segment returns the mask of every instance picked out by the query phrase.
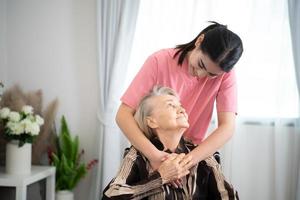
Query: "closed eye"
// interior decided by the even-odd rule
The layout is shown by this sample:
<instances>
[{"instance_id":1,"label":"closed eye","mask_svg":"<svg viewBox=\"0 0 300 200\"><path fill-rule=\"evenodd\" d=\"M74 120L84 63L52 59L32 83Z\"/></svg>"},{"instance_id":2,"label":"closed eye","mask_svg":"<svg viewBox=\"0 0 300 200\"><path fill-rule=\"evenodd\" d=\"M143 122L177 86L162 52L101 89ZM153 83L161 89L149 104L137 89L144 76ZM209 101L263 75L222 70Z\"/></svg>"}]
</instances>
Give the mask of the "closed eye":
<instances>
[{"instance_id":1,"label":"closed eye","mask_svg":"<svg viewBox=\"0 0 300 200\"><path fill-rule=\"evenodd\" d=\"M168 106L173 108L177 108L176 107L174 104L169 103Z\"/></svg>"},{"instance_id":2,"label":"closed eye","mask_svg":"<svg viewBox=\"0 0 300 200\"><path fill-rule=\"evenodd\" d=\"M207 70L202 60L200 60L202 59L198 60L198 65L200 68L205 70L210 77L215 77L218 75L213 73L207 71Z\"/></svg>"},{"instance_id":3,"label":"closed eye","mask_svg":"<svg viewBox=\"0 0 300 200\"><path fill-rule=\"evenodd\" d=\"M206 70L207 69L203 66L202 65L199 60L198 62L198 66L202 69Z\"/></svg>"},{"instance_id":4,"label":"closed eye","mask_svg":"<svg viewBox=\"0 0 300 200\"><path fill-rule=\"evenodd\" d=\"M208 72L208 75L211 77L216 77L218 75Z\"/></svg>"}]
</instances>

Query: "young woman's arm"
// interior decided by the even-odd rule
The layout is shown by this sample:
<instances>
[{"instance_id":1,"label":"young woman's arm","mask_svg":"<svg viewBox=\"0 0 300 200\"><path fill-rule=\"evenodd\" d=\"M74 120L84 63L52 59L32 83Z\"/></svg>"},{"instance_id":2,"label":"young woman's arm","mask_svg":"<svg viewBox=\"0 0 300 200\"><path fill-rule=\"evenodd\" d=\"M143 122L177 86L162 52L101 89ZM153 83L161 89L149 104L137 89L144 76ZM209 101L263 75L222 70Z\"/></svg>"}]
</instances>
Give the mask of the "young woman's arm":
<instances>
[{"instance_id":1,"label":"young woman's arm","mask_svg":"<svg viewBox=\"0 0 300 200\"><path fill-rule=\"evenodd\" d=\"M199 161L203 160L214 153L226 143L232 136L234 132L235 128L235 122L237 110L237 86L236 79L235 70L231 70L230 72L226 73L222 79L222 82L218 91L216 98L216 106L218 121L218 127L204 140L194 150L187 155L192 155L193 159L192 165L199 162Z\"/></svg>"},{"instance_id":2,"label":"young woman's arm","mask_svg":"<svg viewBox=\"0 0 300 200\"><path fill-rule=\"evenodd\" d=\"M160 165L161 163L168 154L165 152L159 151L149 140L142 132L139 128L133 116L135 112L135 110L126 105L127 104L122 103L117 113L116 117L116 121L118 125L122 131L134 147L144 154L150 161L151 165L154 169L157 169Z\"/></svg>"},{"instance_id":3,"label":"young woman's arm","mask_svg":"<svg viewBox=\"0 0 300 200\"><path fill-rule=\"evenodd\" d=\"M192 151L188 154L186 155L188 156L192 156L192 162L189 163L184 167L189 168L204 159L211 155L224 145L232 136L234 132L235 128L235 120L236 116L235 113L231 112L219 112L218 115L218 128L213 131L207 138Z\"/></svg>"}]
</instances>

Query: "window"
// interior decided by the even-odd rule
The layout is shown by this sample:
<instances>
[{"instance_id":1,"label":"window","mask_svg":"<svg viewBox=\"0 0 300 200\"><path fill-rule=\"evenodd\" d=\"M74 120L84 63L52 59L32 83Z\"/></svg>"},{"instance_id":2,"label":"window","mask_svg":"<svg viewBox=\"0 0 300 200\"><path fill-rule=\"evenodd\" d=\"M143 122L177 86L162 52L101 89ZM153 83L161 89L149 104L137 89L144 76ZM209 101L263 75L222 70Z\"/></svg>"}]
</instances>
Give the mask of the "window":
<instances>
[{"instance_id":1,"label":"window","mask_svg":"<svg viewBox=\"0 0 300 200\"><path fill-rule=\"evenodd\" d=\"M244 46L244 53L241 59L235 67L237 74L239 98L239 116L250 118L294 118L299 117L299 102L296 84L291 44L290 32L288 19L287 2L283 0L274 1L270 0L258 1L236 1L232 0L228 1L215 0L209 1L200 1L168 0L162 1L154 0L152 1L141 1L135 36L130 62L127 83L130 82L148 56L159 49L173 47L178 44L185 43L193 39L202 29L208 25L207 21L216 21L223 24L227 24L229 29L233 30L242 38Z\"/></svg>"}]
</instances>

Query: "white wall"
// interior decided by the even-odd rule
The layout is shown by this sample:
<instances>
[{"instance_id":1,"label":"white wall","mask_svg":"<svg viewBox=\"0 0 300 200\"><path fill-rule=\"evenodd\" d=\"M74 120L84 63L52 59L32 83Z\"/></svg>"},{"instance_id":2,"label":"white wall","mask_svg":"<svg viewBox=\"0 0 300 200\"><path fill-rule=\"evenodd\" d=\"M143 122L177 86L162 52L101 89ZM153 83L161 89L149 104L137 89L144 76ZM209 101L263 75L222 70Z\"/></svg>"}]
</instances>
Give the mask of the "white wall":
<instances>
[{"instance_id":1,"label":"white wall","mask_svg":"<svg viewBox=\"0 0 300 200\"><path fill-rule=\"evenodd\" d=\"M2 71L7 74L6 87L18 83L22 86L25 91L30 90L43 89L45 102L46 103L57 97L60 103L57 121L63 113L67 117L71 131L75 134L79 134L81 147L85 149L85 160L92 159L94 152L96 133L96 114L98 98L98 88L96 58L96 0L53 0L49 1L29 0L24 1L12 0L2 1L1 6L0 34L6 31L6 37L0 37L0 56L1 75ZM79 185L76 191L76 199L87 199L91 182L91 175L88 175ZM1 59L6 55L1 52L6 52L7 58L7 63ZM7 49L3 48L2 40L6 41Z\"/></svg>"},{"instance_id":2,"label":"white wall","mask_svg":"<svg viewBox=\"0 0 300 200\"><path fill-rule=\"evenodd\" d=\"M6 0L0 0L0 81L5 83L7 80L7 67L6 42Z\"/></svg>"}]
</instances>

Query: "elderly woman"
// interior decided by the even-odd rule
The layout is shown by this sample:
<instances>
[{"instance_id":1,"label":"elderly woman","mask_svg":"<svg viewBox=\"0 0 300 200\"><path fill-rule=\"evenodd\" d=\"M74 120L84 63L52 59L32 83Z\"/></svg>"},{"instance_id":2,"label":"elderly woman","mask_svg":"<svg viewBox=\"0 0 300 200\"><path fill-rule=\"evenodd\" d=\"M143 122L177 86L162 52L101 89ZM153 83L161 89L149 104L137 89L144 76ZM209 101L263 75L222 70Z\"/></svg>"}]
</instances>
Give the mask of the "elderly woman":
<instances>
[{"instance_id":1,"label":"elderly woman","mask_svg":"<svg viewBox=\"0 0 300 200\"><path fill-rule=\"evenodd\" d=\"M188 162L191 160L183 159L184 155L193 150L196 146L184 140L182 136L184 132L189 126L187 114L181 105L178 96L172 89L165 87L155 87L152 91L142 99L135 114L135 119L143 132L158 149L170 153L170 156L162 163L158 169L153 169L146 157L132 146L127 151L120 169L117 175L109 184L105 189L103 193L103 199L155 199L162 200L166 199L170 200L175 199L190 200L195 199L199 200L210 199L238 199L237 194L229 183L225 181L219 165L214 156L211 156L197 164L189 170L183 169L186 164L180 161ZM181 178L181 187L176 188L166 183Z\"/></svg>"}]
</instances>

